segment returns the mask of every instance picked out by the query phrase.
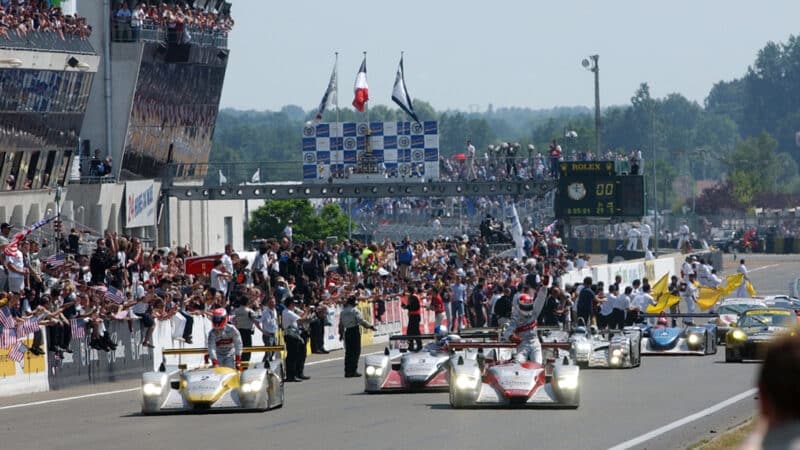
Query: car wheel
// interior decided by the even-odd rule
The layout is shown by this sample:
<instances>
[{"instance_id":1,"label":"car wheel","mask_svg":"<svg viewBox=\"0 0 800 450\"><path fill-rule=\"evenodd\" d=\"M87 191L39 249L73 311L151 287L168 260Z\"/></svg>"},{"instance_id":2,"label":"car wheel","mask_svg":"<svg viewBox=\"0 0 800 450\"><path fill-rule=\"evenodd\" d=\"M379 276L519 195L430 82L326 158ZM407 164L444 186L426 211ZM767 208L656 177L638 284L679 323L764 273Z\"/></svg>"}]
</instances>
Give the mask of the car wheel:
<instances>
[{"instance_id":1,"label":"car wheel","mask_svg":"<svg viewBox=\"0 0 800 450\"><path fill-rule=\"evenodd\" d=\"M725 355L725 362L739 362L739 359L738 359L735 351L731 349L726 348Z\"/></svg>"}]
</instances>

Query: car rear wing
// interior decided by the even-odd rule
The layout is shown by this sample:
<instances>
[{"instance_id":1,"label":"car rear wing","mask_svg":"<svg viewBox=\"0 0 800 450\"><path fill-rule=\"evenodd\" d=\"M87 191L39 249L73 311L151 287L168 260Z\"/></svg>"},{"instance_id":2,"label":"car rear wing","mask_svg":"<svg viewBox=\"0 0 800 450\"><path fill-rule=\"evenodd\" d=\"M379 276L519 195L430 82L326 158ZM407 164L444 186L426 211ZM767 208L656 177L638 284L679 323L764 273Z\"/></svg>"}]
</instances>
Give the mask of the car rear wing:
<instances>
[{"instance_id":1,"label":"car rear wing","mask_svg":"<svg viewBox=\"0 0 800 450\"><path fill-rule=\"evenodd\" d=\"M464 339L497 339L499 335L499 330L488 330L486 331L483 330L479 331L472 331L459 333L458 336ZM431 334L422 334L420 335L394 335L389 337L389 341L401 341L418 340L435 340L437 335Z\"/></svg>"},{"instance_id":2,"label":"car rear wing","mask_svg":"<svg viewBox=\"0 0 800 450\"><path fill-rule=\"evenodd\" d=\"M657 318L661 317L674 318L715 318L720 315L716 313L674 313L676 314L663 313L653 314L645 313L640 315L640 317L647 318Z\"/></svg>"},{"instance_id":3,"label":"car rear wing","mask_svg":"<svg viewBox=\"0 0 800 450\"><path fill-rule=\"evenodd\" d=\"M162 355L166 356L171 355L198 355L207 354L208 352L207 348L175 348L171 349L162 349ZM284 351L284 346L280 345L276 345L274 346L263 346L243 347L242 353L279 352Z\"/></svg>"},{"instance_id":4,"label":"car rear wing","mask_svg":"<svg viewBox=\"0 0 800 450\"><path fill-rule=\"evenodd\" d=\"M450 342L447 344L449 349L454 350L460 350L474 348L483 349L506 348L517 348L517 344L510 342ZM540 347L545 348L570 349L572 344L568 342L543 342Z\"/></svg>"}]
</instances>

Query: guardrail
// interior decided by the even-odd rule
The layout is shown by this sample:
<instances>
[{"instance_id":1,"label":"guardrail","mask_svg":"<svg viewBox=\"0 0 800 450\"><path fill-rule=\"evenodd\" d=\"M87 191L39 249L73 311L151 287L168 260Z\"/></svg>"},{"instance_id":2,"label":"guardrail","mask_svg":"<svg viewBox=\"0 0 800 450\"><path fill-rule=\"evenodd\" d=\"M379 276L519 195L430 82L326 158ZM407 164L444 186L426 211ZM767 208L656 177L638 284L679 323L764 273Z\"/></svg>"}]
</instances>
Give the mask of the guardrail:
<instances>
[{"instance_id":1,"label":"guardrail","mask_svg":"<svg viewBox=\"0 0 800 450\"><path fill-rule=\"evenodd\" d=\"M0 38L0 49L30 50L37 51L65 52L79 54L94 54L96 53L88 40L74 35L65 34L63 40L58 33L46 31L32 31L21 36L14 32L9 32L7 37Z\"/></svg>"},{"instance_id":2,"label":"guardrail","mask_svg":"<svg viewBox=\"0 0 800 450\"><path fill-rule=\"evenodd\" d=\"M123 43L128 42L151 41L184 44L193 44L203 46L212 46L220 48L227 48L227 43L228 39L226 35L218 32L209 32L197 27L186 27L186 33L179 32L174 29L151 25L144 25L141 27L132 27L129 21L124 21L120 22L115 20L112 24L111 36L112 42L118 42Z\"/></svg>"}]
</instances>

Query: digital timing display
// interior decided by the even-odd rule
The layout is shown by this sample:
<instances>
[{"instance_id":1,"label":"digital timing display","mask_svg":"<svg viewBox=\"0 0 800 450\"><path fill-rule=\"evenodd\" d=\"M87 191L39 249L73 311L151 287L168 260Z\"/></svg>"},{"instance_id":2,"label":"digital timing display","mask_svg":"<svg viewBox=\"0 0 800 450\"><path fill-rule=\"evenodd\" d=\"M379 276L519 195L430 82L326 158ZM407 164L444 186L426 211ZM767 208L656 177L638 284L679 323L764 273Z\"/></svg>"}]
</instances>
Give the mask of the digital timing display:
<instances>
[{"instance_id":1,"label":"digital timing display","mask_svg":"<svg viewBox=\"0 0 800 450\"><path fill-rule=\"evenodd\" d=\"M559 190L556 199L556 218L583 217L633 217L642 216L644 212L643 189L643 176L600 176L593 174L560 177L559 182Z\"/></svg>"}]
</instances>

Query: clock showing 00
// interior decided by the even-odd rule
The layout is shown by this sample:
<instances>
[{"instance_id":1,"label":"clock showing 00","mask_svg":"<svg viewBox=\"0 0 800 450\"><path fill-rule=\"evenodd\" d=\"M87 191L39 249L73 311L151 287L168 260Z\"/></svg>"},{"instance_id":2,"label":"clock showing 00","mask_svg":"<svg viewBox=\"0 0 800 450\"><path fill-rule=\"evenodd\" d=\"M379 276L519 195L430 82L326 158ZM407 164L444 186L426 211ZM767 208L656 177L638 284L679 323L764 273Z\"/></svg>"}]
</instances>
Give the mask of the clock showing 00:
<instances>
[{"instance_id":1,"label":"clock showing 00","mask_svg":"<svg viewBox=\"0 0 800 450\"><path fill-rule=\"evenodd\" d=\"M555 210L557 218L598 217L602 218L619 217L639 217L644 213L643 186L643 176L598 176L594 174L576 174L569 176L562 176L559 181L559 190L556 199Z\"/></svg>"}]
</instances>

